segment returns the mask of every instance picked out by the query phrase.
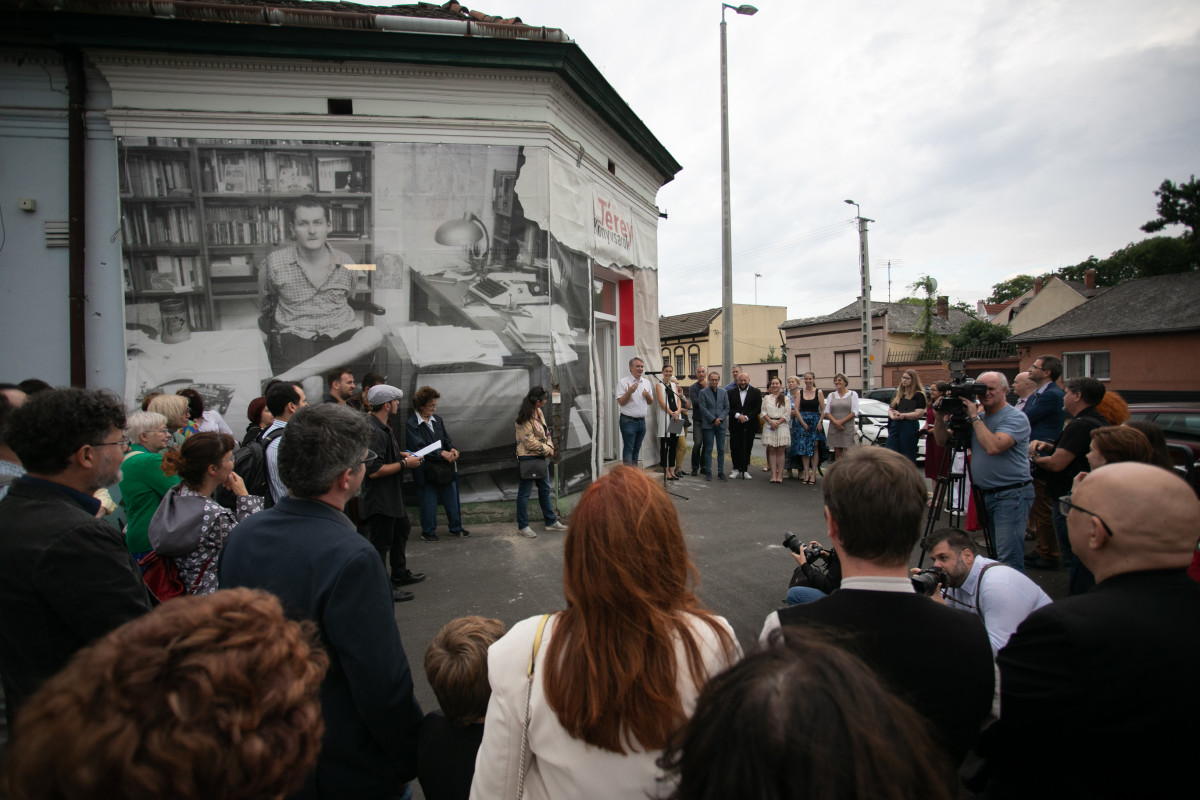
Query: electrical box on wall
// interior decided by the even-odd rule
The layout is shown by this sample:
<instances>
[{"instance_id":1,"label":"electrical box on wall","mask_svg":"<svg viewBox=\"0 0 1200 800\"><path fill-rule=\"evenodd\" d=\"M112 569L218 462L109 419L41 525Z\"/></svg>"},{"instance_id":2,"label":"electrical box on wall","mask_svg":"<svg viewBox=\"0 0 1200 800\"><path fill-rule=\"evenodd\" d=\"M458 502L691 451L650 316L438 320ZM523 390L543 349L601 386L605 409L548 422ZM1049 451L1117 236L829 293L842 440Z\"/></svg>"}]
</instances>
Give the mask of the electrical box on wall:
<instances>
[{"instance_id":1,"label":"electrical box on wall","mask_svg":"<svg viewBox=\"0 0 1200 800\"><path fill-rule=\"evenodd\" d=\"M18 208L23 211L32 212L36 210L36 200L32 198L20 198L18 201Z\"/></svg>"}]
</instances>

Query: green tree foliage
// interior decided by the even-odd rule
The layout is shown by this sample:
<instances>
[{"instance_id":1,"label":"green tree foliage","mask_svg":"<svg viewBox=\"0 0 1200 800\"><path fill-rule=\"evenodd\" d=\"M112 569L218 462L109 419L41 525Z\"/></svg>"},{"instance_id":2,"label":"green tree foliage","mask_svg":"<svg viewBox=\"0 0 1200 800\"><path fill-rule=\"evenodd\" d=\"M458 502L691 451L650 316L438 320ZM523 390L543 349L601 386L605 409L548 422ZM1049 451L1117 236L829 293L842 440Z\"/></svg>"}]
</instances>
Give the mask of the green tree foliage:
<instances>
[{"instance_id":1,"label":"green tree foliage","mask_svg":"<svg viewBox=\"0 0 1200 800\"><path fill-rule=\"evenodd\" d=\"M909 286L912 290L924 292L924 297L920 299L923 310L918 324L920 328L922 340L922 349L927 352L932 352L941 348L941 337L933 327L933 321L936 314L936 284L933 278L926 274Z\"/></svg>"},{"instance_id":2,"label":"green tree foliage","mask_svg":"<svg viewBox=\"0 0 1200 800\"><path fill-rule=\"evenodd\" d=\"M956 309L968 315L973 319L979 319L976 307L962 300L959 300L951 305L951 308Z\"/></svg>"},{"instance_id":3,"label":"green tree foliage","mask_svg":"<svg viewBox=\"0 0 1200 800\"><path fill-rule=\"evenodd\" d=\"M948 341L951 346L959 349L991 346L1003 344L1013 333L1008 325L996 325L983 320L971 320L962 326L959 332L948 337Z\"/></svg>"},{"instance_id":4,"label":"green tree foliage","mask_svg":"<svg viewBox=\"0 0 1200 800\"><path fill-rule=\"evenodd\" d=\"M1179 224L1189 229L1181 236L1185 241L1194 242L1197 229L1200 225L1200 185L1193 174L1188 182L1176 185L1170 180L1165 180L1154 193L1159 199L1157 209L1159 217L1143 225L1141 229L1148 233L1154 233L1164 229L1167 225Z\"/></svg>"},{"instance_id":5,"label":"green tree foliage","mask_svg":"<svg viewBox=\"0 0 1200 800\"><path fill-rule=\"evenodd\" d=\"M1012 278L993 285L991 295L984 301L988 303L1002 303L1019 297L1032 289L1034 285L1034 277L1030 275L1019 275Z\"/></svg>"}]
</instances>

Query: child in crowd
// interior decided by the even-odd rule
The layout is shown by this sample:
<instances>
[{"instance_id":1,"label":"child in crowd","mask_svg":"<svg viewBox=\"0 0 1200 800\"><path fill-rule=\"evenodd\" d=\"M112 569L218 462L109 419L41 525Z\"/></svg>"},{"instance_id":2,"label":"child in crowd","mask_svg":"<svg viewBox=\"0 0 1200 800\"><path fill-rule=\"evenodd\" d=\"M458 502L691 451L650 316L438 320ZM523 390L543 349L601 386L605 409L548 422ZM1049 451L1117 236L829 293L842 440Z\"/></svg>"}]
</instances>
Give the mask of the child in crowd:
<instances>
[{"instance_id":1,"label":"child in crowd","mask_svg":"<svg viewBox=\"0 0 1200 800\"><path fill-rule=\"evenodd\" d=\"M418 752L418 778L427 800L467 800L473 778L477 752L483 737L484 722L491 693L487 669L487 652L490 645L505 634L505 626L501 620L471 616L453 620L445 625L434 638L425 655L426 676L437 697L441 710L426 714L420 729Z\"/></svg>"}]
</instances>

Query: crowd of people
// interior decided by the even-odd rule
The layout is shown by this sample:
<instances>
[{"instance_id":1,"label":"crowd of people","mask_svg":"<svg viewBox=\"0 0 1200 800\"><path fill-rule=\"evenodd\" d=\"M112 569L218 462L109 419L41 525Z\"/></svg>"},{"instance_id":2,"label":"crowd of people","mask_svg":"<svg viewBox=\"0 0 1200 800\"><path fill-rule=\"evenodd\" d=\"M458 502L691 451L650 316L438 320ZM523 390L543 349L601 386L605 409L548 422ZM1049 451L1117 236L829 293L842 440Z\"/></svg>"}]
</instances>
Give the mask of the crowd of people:
<instances>
[{"instance_id":1,"label":"crowd of people","mask_svg":"<svg viewBox=\"0 0 1200 800\"><path fill-rule=\"evenodd\" d=\"M528 500L536 484L546 529L563 531L563 608L512 624L476 615L448 621L425 650L423 664L441 710L423 713L392 605L425 577L408 569L404 552L410 528L398 479L408 469L419 475L421 527L443 505L451 533L467 537L450 485L457 457L431 386L418 389L409 418L399 419L404 392L382 380L359 394L347 370L330 377L328 402L309 406L299 384L274 384L246 414L254 435L240 449L229 433L190 426L198 411L162 395L134 414L106 392L50 388L29 396L0 386L0 463L17 463L0 504L0 669L12 732L2 790L15 800L97 797L397 798L415 778L427 798L791 798L1013 796L1164 796L1187 784L1198 736L1176 723L1200 710L1186 686L1200 663L1200 587L1187 575L1200 535L1200 501L1140 429L1103 417L1093 380L1067 380L1062 403L1074 419L1051 438L1030 439L1029 392L1021 409L1008 404L1004 375L983 373L981 401L962 404L973 477L996 543L997 560L956 528L921 539L929 492L904 434L895 448L839 446L835 434L853 426L855 395L842 375L824 405L810 375L754 390L744 372L727 388L713 371L688 394L671 377L642 389L644 366L637 360L617 400L625 411L657 409L671 422L692 411L709 466L713 447L729 436L734 477L749 479L749 450L761 419L772 481L783 481L793 442L828 421L836 458L820 482L829 548L798 551L798 571L817 582L807 551L836 567L836 580L767 615L755 649L744 655L730 623L701 603L681 521L662 485L632 465L619 465L587 486L566 526L552 510L547 470L556 451L543 411L549 393L533 386L515 416L519 534L529 537ZM1072 597L1052 602L1024 573L1024 537L1035 495L1032 468L1047 485L1058 552L1073 557ZM917 429L933 405L932 436L947 444L948 422L912 376L893 400L891 421ZM160 602L148 592L138 566L150 554L172 561L184 595ZM120 481L138 508L136 533L107 523L97 491ZM934 588L924 593L909 564L918 548L933 559ZM681 466L678 431L662 442L667 477ZM233 465L257 446L263 475L242 478ZM1030 762L1030 743L1054 741L1055 758ZM646 428L621 420L635 456ZM1037 371L1051 376L1056 363L1044 356Z\"/></svg>"}]
</instances>

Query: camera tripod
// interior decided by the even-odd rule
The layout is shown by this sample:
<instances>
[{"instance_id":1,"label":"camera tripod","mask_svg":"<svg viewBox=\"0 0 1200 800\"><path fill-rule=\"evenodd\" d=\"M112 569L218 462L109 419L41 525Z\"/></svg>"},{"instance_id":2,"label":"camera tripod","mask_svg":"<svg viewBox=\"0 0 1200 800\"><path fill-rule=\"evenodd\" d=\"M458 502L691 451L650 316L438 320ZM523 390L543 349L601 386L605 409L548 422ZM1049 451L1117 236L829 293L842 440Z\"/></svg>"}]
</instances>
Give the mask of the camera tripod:
<instances>
[{"instance_id":1,"label":"camera tripod","mask_svg":"<svg viewBox=\"0 0 1200 800\"><path fill-rule=\"evenodd\" d=\"M983 493L974 483L969 457L969 441L964 434L951 427L951 438L944 449L938 471L933 495L922 540L922 552L917 566L922 567L926 552L923 544L933 533L944 509L949 501L949 523L951 527L962 529L961 523L968 506L966 493L968 484L975 503L987 556L993 559L997 557L994 539L987 518Z\"/></svg>"}]
</instances>

